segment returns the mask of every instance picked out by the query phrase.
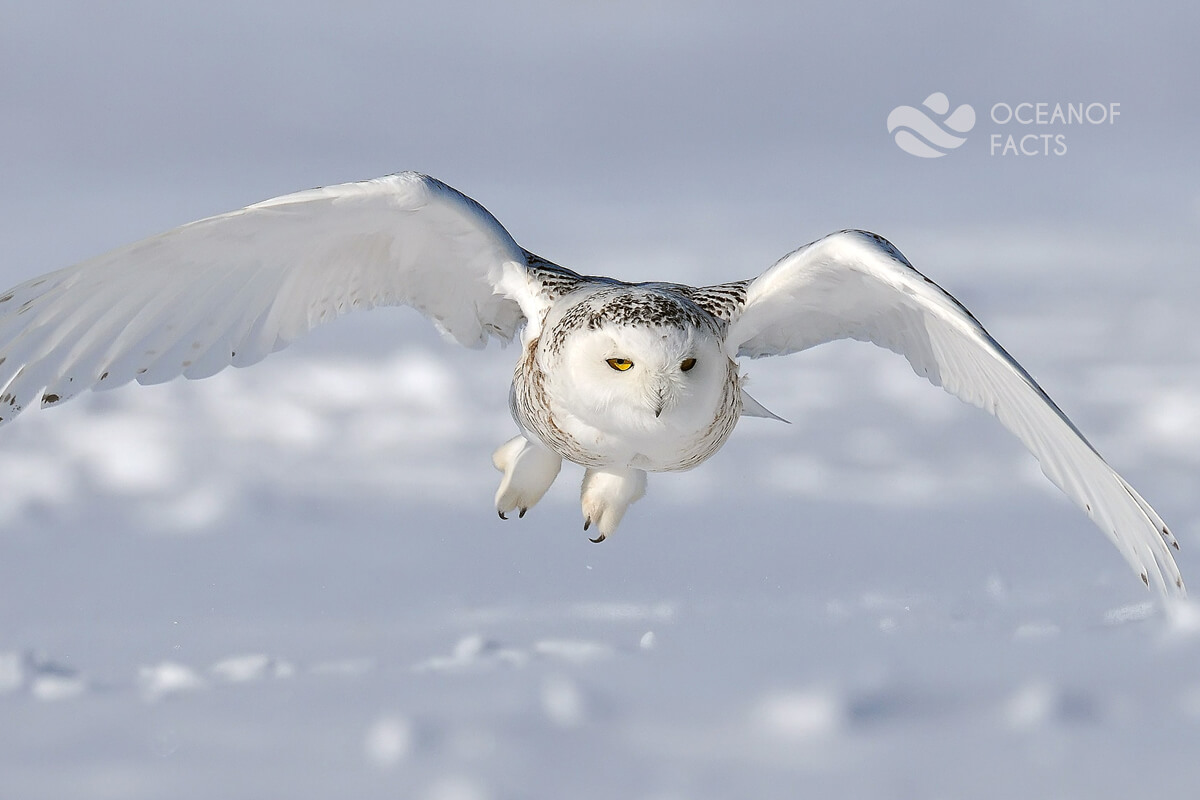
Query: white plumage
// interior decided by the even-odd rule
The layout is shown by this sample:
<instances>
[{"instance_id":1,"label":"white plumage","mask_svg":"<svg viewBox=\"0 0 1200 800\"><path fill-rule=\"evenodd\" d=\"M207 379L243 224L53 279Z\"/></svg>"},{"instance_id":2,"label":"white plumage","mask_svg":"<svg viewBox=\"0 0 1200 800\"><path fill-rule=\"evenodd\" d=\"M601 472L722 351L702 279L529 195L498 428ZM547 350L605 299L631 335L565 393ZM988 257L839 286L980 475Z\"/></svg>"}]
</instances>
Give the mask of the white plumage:
<instances>
[{"instance_id":1,"label":"white plumage","mask_svg":"<svg viewBox=\"0 0 1200 800\"><path fill-rule=\"evenodd\" d=\"M586 467L582 493L585 527L594 524L601 540L616 528L629 505L645 493L646 471L688 470L720 449L741 415L774 416L741 389L737 358L790 354L837 338L867 340L904 355L918 374L997 417L1037 457L1044 471L1104 532L1143 579L1170 595L1185 591L1170 549L1178 544L1158 515L1102 458L1044 392L955 299L918 272L884 238L858 230L835 233L786 256L756 279L701 288L659 283L636 284L579 275L524 250L482 206L429 176L405 173L373 180L295 193L190 224L23 284L0 296L0 422L9 421L31 402L54 406L85 389L209 376L226 367L253 364L319 324L351 309L406 304L426 313L446 335L471 348L521 333L522 349L509 400L521 434L495 451L493 462L505 474L495 499L498 513L524 512L543 497L565 458Z\"/></svg>"}]
</instances>

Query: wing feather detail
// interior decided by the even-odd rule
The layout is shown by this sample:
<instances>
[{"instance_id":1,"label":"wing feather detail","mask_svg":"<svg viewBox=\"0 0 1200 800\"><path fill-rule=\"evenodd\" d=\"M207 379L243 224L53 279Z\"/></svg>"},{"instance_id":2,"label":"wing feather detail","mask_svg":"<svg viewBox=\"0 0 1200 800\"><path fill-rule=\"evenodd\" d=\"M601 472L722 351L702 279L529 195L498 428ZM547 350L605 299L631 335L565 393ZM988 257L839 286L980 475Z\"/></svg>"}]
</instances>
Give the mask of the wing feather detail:
<instances>
[{"instance_id":1,"label":"wing feather detail","mask_svg":"<svg viewBox=\"0 0 1200 800\"><path fill-rule=\"evenodd\" d=\"M812 243L784 257L747 287L745 302L730 327L726 343L731 355L758 357L794 353L825 342L846 338L872 342L905 356L915 372L958 397L995 415L1037 458L1045 475L1081 508L1108 537L1145 582L1154 584L1164 595L1184 595L1183 582L1170 550L1179 546L1160 517L1104 459L1026 371L986 331L958 301L912 267L895 247L877 235L859 231L843 231Z\"/></svg>"},{"instance_id":2,"label":"wing feather detail","mask_svg":"<svg viewBox=\"0 0 1200 800\"><path fill-rule=\"evenodd\" d=\"M489 338L511 339L523 322L546 304L537 275L527 266L525 253L484 207L438 181L416 173L403 173L378 179L299 192L189 224L25 283L0 296L0 421L10 420L41 393L43 406L61 402L88 388L110 388L135 379L148 385L177 377L204 378L230 365L247 366L285 346L315 326L348 311L387 305L410 305L430 317L444 333L465 346L482 347Z\"/></svg>"}]
</instances>

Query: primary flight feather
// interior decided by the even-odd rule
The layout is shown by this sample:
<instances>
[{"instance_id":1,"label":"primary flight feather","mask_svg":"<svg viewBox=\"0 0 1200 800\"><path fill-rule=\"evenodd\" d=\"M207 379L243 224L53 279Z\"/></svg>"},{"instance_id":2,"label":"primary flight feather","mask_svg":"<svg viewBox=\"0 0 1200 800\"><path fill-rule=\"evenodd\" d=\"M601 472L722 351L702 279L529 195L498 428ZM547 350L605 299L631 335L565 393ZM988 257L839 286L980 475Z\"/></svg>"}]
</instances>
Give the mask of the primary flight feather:
<instances>
[{"instance_id":1,"label":"primary flight feather","mask_svg":"<svg viewBox=\"0 0 1200 800\"><path fill-rule=\"evenodd\" d=\"M187 225L22 284L0 296L0 423L10 421L32 402L53 406L86 389L209 376L226 367L251 365L323 322L352 309L407 304L426 314L446 335L471 348L521 335L521 351L510 391L510 407L520 433L492 455L503 476L495 501L499 516L525 512L542 498L566 459L586 467L581 495L585 529L595 526L598 542L614 531L628 507L645 492L646 472L691 469L721 448L741 415L774 416L743 391L737 358L785 355L843 337L872 342L903 355L920 376L996 416L1038 458L1044 473L1094 521L1143 579L1168 595L1185 593L1171 550L1178 545L1159 515L1104 460L1031 377L955 299L919 272L884 238L860 230L835 233L790 253L757 278L704 287L623 281L577 274L524 250L483 206L433 178L412 172L291 194Z\"/></svg>"}]
</instances>

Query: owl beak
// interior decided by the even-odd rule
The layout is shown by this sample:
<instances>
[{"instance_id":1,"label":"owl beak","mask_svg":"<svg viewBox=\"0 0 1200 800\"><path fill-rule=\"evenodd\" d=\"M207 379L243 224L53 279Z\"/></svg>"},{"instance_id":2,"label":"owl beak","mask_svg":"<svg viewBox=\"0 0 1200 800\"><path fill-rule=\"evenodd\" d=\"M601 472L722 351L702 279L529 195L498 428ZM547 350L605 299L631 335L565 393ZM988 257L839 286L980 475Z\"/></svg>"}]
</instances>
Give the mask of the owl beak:
<instances>
[{"instance_id":1,"label":"owl beak","mask_svg":"<svg viewBox=\"0 0 1200 800\"><path fill-rule=\"evenodd\" d=\"M655 417L659 418L665 408L666 404L665 387L660 387L657 394L657 402L655 406Z\"/></svg>"}]
</instances>

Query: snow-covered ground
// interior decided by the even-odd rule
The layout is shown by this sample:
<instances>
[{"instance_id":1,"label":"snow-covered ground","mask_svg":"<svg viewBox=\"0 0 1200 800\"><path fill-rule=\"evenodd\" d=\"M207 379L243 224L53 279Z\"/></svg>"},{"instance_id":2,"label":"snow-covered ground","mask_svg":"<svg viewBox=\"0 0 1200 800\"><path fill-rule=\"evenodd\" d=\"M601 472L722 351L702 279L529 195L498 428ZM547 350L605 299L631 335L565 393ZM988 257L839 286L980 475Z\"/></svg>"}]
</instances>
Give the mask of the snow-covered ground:
<instances>
[{"instance_id":1,"label":"snow-covered ground","mask_svg":"<svg viewBox=\"0 0 1200 800\"><path fill-rule=\"evenodd\" d=\"M200 382L124 388L21 417L0 440L4 558L0 560L0 796L17 798L406 797L429 798L1064 797L1186 796L1200 781L1191 754L1200 731L1200 618L1191 606L1168 618L1097 530L1043 479L1031 459L990 419L921 382L898 357L859 344L833 345L789 359L747 364L756 396L794 424L747 419L719 456L690 474L658 476L612 540L594 546L580 528L575 469L522 521L495 518L490 450L510 435L505 388L515 350L464 351L441 342L413 312L382 310L341 321L255 367ZM1191 309L1186 281L1126 296L1104 280L1052 315L1060 286L1029 277L1024 301L1000 297L973 304L998 338L1032 369L1098 446L1177 528L1185 576L1199 582L1200 522L1193 499L1200 428L1196 346L1177 336Z\"/></svg>"}]
</instances>

